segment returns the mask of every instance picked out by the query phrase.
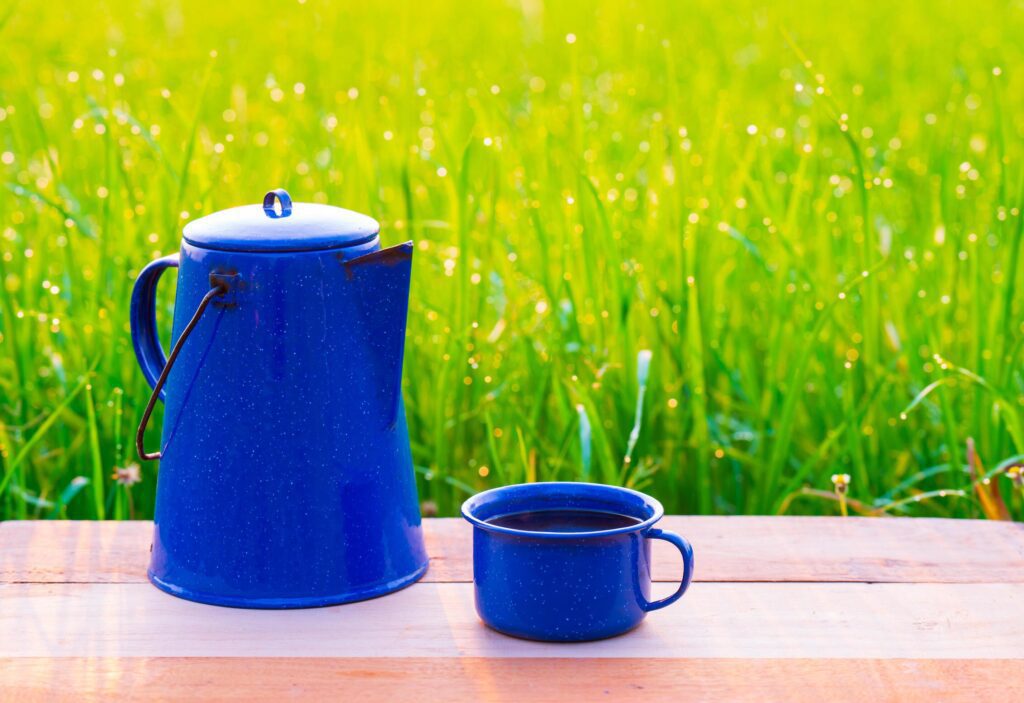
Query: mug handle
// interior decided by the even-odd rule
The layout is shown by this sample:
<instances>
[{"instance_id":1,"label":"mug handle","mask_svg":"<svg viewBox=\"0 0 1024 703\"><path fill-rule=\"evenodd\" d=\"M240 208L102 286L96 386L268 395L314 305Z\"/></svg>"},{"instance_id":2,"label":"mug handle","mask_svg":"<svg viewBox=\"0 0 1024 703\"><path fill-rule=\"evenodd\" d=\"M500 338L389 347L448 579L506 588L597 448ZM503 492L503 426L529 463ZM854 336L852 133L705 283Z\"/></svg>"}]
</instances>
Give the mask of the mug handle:
<instances>
[{"instance_id":1,"label":"mug handle","mask_svg":"<svg viewBox=\"0 0 1024 703\"><path fill-rule=\"evenodd\" d=\"M166 357L158 337L156 321L156 294L158 281L166 269L179 267L179 254L174 254L152 261L140 272L133 289L130 306L130 324L133 344L138 362L145 378L151 387L155 387L158 379L166 364ZM159 393L160 400L164 400L164 393L162 388Z\"/></svg>"},{"instance_id":2,"label":"mug handle","mask_svg":"<svg viewBox=\"0 0 1024 703\"><path fill-rule=\"evenodd\" d=\"M644 534L646 538L659 539L669 542L678 548L683 558L683 575L679 587L672 595L656 601L643 603L642 607L644 611L649 612L663 608L677 601L685 592L690 584L694 568L694 557L692 547L687 540L674 533L656 528L652 528Z\"/></svg>"}]
</instances>

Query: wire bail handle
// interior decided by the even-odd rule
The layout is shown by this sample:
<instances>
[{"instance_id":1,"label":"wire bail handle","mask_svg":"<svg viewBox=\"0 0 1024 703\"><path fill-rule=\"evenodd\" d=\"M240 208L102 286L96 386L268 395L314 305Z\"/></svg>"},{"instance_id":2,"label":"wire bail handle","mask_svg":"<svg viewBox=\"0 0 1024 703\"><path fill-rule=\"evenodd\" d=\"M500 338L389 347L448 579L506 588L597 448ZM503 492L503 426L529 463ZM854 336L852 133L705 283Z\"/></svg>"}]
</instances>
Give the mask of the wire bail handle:
<instances>
[{"instance_id":1,"label":"wire bail handle","mask_svg":"<svg viewBox=\"0 0 1024 703\"><path fill-rule=\"evenodd\" d=\"M159 460L162 455L162 451L147 452L144 447L144 437L146 428L161 392L173 365L187 339L198 323L209 304L216 298L224 296L230 289L228 282L222 278L211 276L212 287L204 296L192 318L188 323L175 343L155 384L153 390L143 414L136 435L136 449L141 460ZM290 199L288 199L288 210L290 213Z\"/></svg>"}]
</instances>

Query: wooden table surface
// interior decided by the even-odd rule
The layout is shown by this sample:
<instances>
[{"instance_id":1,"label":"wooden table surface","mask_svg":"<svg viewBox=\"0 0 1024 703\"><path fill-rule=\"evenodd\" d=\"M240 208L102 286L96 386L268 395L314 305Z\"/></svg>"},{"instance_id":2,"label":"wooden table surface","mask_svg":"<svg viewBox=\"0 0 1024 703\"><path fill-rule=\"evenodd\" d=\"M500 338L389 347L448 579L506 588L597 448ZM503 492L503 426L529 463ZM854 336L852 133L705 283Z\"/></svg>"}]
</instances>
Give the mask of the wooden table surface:
<instances>
[{"instance_id":1,"label":"wooden table surface","mask_svg":"<svg viewBox=\"0 0 1024 703\"><path fill-rule=\"evenodd\" d=\"M354 604L310 610L262 611L211 607L174 598L147 584L145 574L151 531L150 523L16 522L0 523L0 700L201 699L278 700L285 698L367 701L496 700L681 700L875 701L1024 700L1024 524L926 519L710 517L667 517L660 525L690 538L696 553L696 580L681 602L651 615L634 633L584 645L534 643L506 637L483 627L473 608L470 528L460 518L425 521L431 568L421 582L390 596ZM655 596L669 593L681 569L675 548L655 543Z\"/></svg>"}]
</instances>

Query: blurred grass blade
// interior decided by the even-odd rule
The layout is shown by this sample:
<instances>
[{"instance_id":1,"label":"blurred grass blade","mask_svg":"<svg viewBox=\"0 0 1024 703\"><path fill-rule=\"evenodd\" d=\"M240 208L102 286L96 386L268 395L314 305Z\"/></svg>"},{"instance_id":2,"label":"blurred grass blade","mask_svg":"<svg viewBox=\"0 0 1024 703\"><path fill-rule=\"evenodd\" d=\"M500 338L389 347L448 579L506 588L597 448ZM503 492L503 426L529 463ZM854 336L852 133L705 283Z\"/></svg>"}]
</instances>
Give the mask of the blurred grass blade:
<instances>
[{"instance_id":1,"label":"blurred grass blade","mask_svg":"<svg viewBox=\"0 0 1024 703\"><path fill-rule=\"evenodd\" d=\"M581 480L585 482L592 480L591 479L592 445L591 447L592 436L590 420L584 405L581 403L576 405L576 409L578 417L580 452L581 459L580 470Z\"/></svg>"},{"instance_id":2,"label":"blurred grass blade","mask_svg":"<svg viewBox=\"0 0 1024 703\"><path fill-rule=\"evenodd\" d=\"M4 475L0 483L0 496L4 492L14 472L25 460L34 447L39 443L81 391L88 385L88 375L82 377L79 383L57 407L49 413L33 434L24 444L7 467Z\"/></svg>"},{"instance_id":3,"label":"blurred grass blade","mask_svg":"<svg viewBox=\"0 0 1024 703\"><path fill-rule=\"evenodd\" d=\"M83 476L75 476L62 491L57 499L49 516L50 519L56 519L64 517L64 511L66 507L89 483L89 479Z\"/></svg>"},{"instance_id":4,"label":"blurred grass blade","mask_svg":"<svg viewBox=\"0 0 1024 703\"><path fill-rule=\"evenodd\" d=\"M651 350L641 350L637 356L637 384L638 388L633 425L628 440L623 463L628 466L633 460L633 453L640 435L643 416L644 400L646 395L649 371L652 354Z\"/></svg>"},{"instance_id":5,"label":"blurred grass blade","mask_svg":"<svg viewBox=\"0 0 1024 703\"><path fill-rule=\"evenodd\" d=\"M96 519L103 520L106 516L104 488L104 472L95 410L91 383L87 383L85 387L88 439L92 469L92 483L95 512Z\"/></svg>"}]
</instances>

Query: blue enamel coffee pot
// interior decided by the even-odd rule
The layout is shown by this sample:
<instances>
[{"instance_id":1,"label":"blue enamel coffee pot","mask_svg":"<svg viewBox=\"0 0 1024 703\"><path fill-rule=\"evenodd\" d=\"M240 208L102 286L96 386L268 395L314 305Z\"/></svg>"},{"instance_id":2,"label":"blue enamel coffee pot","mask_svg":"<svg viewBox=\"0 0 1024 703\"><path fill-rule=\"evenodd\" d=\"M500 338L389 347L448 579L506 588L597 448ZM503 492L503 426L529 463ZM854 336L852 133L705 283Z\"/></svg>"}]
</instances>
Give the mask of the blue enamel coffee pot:
<instances>
[{"instance_id":1,"label":"blue enamel coffee pot","mask_svg":"<svg viewBox=\"0 0 1024 703\"><path fill-rule=\"evenodd\" d=\"M261 608L309 607L381 596L416 581L428 569L401 389L401 378L413 247L411 242L381 250L376 220L354 212L321 204L294 203L284 190L268 192L262 204L231 208L194 221L185 226L180 253L151 262L139 275L131 300L131 329L138 362L154 390L138 431L137 446L142 459L161 458L149 578L159 589L187 599L220 605ZM156 332L156 287L162 272L178 267L172 351L166 358ZM143 443L146 424L158 399L165 403L160 451L146 452Z\"/></svg>"}]
</instances>

